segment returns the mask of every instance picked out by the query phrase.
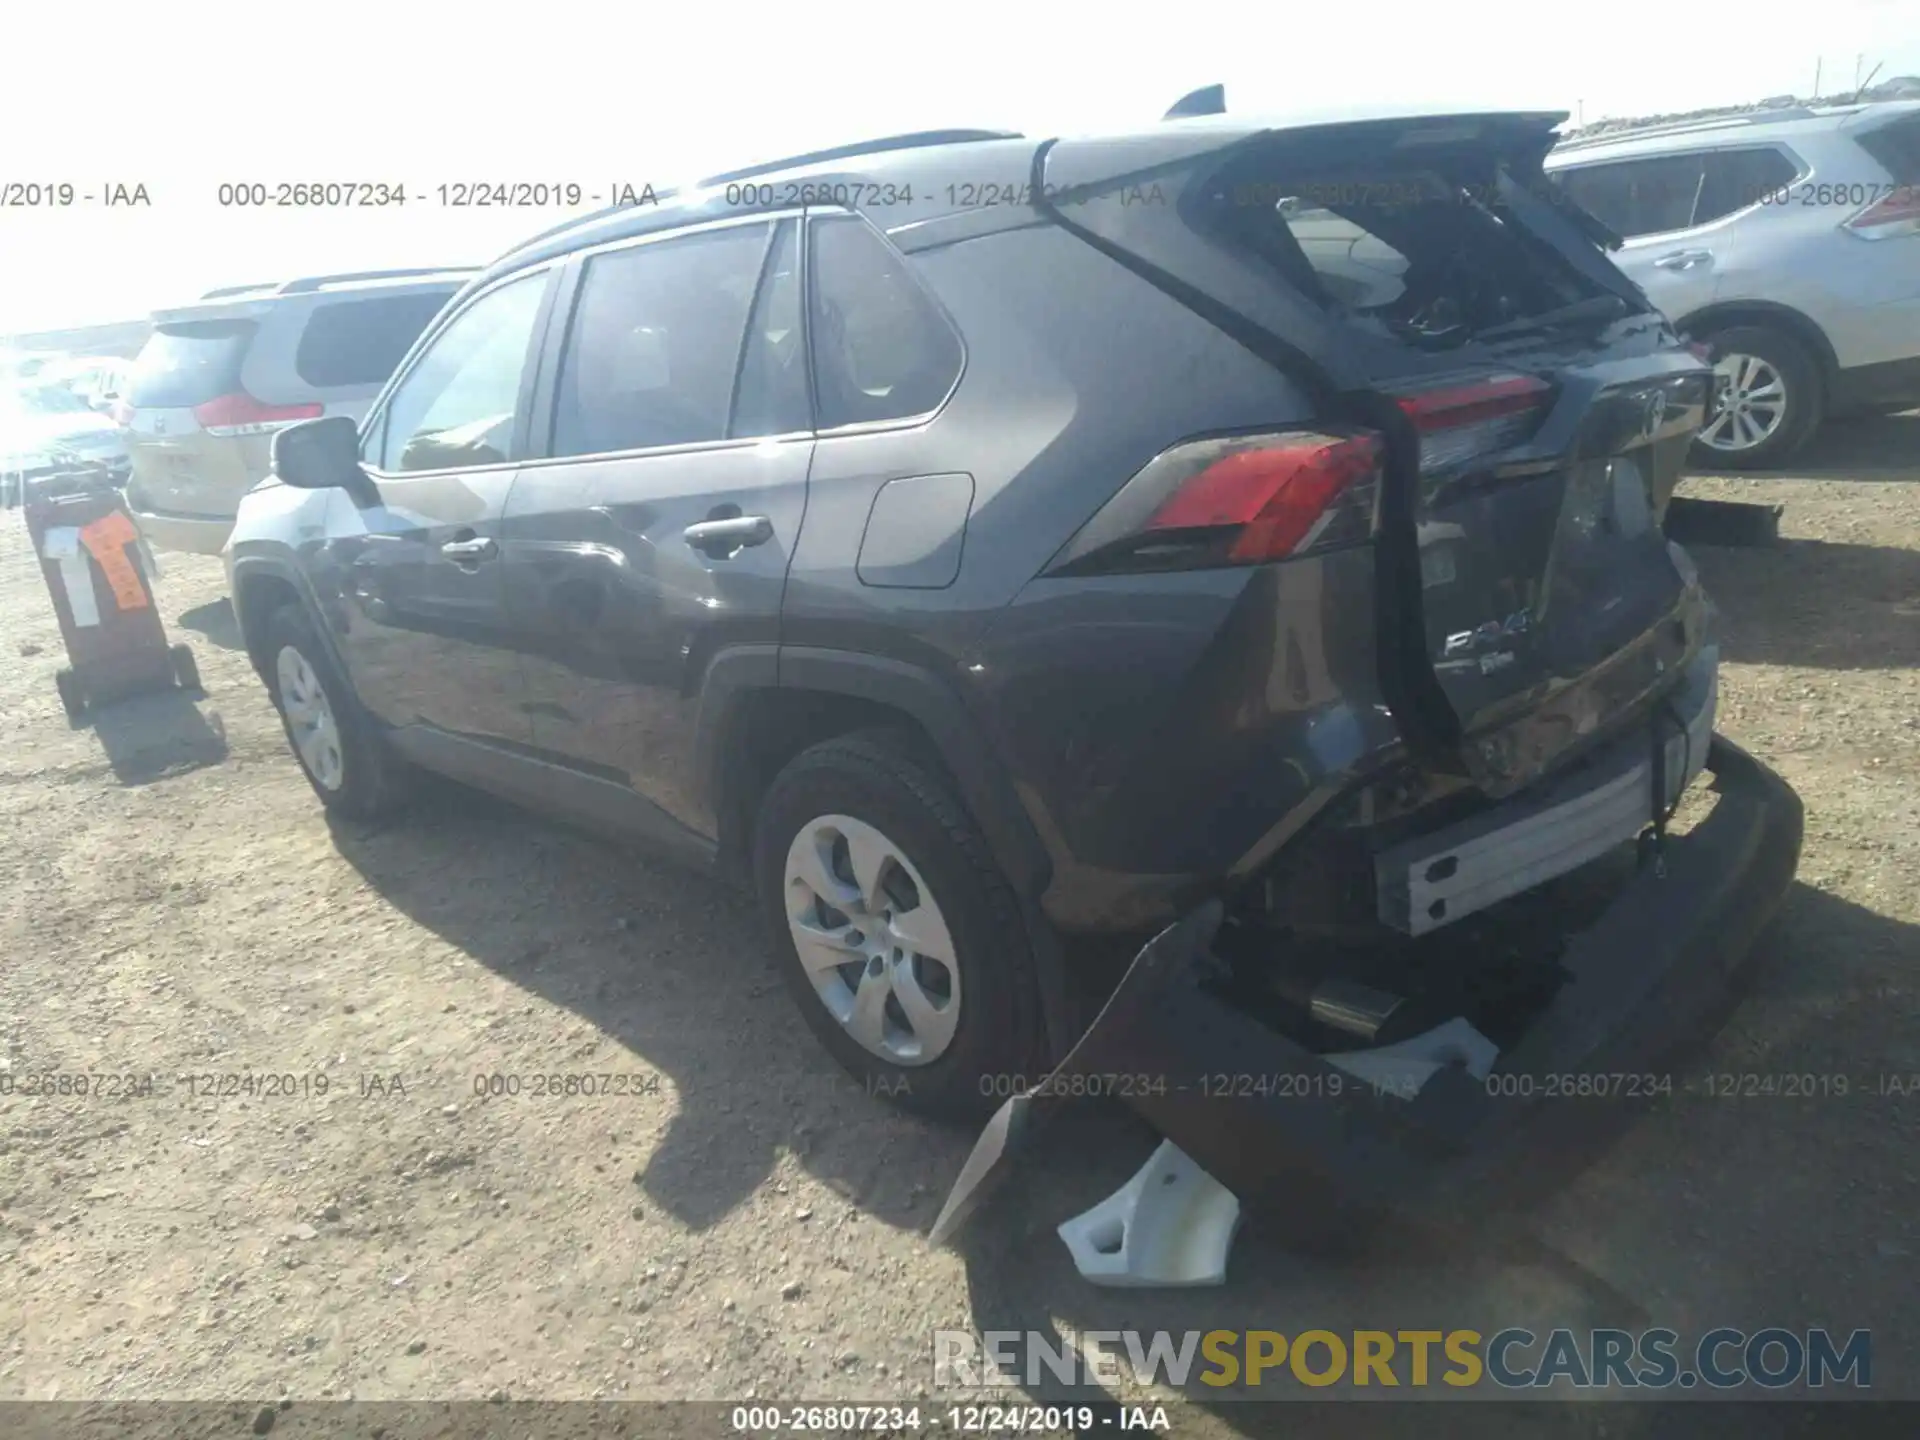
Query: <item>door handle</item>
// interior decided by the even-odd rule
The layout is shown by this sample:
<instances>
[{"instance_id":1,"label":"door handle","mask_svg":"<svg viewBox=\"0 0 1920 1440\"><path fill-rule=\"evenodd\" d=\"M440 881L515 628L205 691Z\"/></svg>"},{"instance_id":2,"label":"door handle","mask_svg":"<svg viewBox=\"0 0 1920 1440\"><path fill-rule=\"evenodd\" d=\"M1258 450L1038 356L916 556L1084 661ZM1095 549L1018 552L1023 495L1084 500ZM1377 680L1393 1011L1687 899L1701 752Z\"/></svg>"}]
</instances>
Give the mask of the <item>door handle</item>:
<instances>
[{"instance_id":1,"label":"door handle","mask_svg":"<svg viewBox=\"0 0 1920 1440\"><path fill-rule=\"evenodd\" d=\"M1709 250L1700 249L1672 252L1660 257L1653 262L1657 267L1672 270L1686 270L1711 263L1714 254Z\"/></svg>"},{"instance_id":2,"label":"door handle","mask_svg":"<svg viewBox=\"0 0 1920 1440\"><path fill-rule=\"evenodd\" d=\"M500 550L495 540L490 537L481 537L446 542L441 548L442 555L460 564L470 564L495 558Z\"/></svg>"},{"instance_id":3,"label":"door handle","mask_svg":"<svg viewBox=\"0 0 1920 1440\"><path fill-rule=\"evenodd\" d=\"M742 548L760 545L773 538L774 528L769 516L742 515L728 518L706 520L687 526L682 536L691 547L708 553L723 552L729 554Z\"/></svg>"}]
</instances>

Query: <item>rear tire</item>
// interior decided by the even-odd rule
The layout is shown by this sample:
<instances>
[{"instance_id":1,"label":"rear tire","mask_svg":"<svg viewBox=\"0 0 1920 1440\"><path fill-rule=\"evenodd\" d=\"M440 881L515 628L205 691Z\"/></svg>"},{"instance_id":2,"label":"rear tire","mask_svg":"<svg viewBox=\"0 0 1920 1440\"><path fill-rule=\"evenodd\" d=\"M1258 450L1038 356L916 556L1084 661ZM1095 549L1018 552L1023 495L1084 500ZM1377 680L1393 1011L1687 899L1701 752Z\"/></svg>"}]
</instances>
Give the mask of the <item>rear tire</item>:
<instances>
[{"instance_id":1,"label":"rear tire","mask_svg":"<svg viewBox=\"0 0 1920 1440\"><path fill-rule=\"evenodd\" d=\"M1775 467L1801 448L1820 426L1826 406L1819 366L1804 344L1785 332L1761 326L1735 326L1705 336L1716 367L1715 409L1691 449L1691 464L1707 470L1752 471Z\"/></svg>"},{"instance_id":2,"label":"rear tire","mask_svg":"<svg viewBox=\"0 0 1920 1440\"><path fill-rule=\"evenodd\" d=\"M270 616L265 630L268 688L301 770L328 811L353 820L371 820L392 811L404 797L405 766L393 753L376 721L364 710L300 603L284 604Z\"/></svg>"},{"instance_id":3,"label":"rear tire","mask_svg":"<svg viewBox=\"0 0 1920 1440\"><path fill-rule=\"evenodd\" d=\"M946 1119L974 1119L989 1113L1022 1083L1031 1087L1045 1071L1042 1017L1034 961L1017 899L979 831L943 777L894 731L870 730L830 739L800 754L775 777L758 810L754 846L755 884L782 974L809 1027L838 1062L869 1090L916 1112Z\"/></svg>"}]
</instances>

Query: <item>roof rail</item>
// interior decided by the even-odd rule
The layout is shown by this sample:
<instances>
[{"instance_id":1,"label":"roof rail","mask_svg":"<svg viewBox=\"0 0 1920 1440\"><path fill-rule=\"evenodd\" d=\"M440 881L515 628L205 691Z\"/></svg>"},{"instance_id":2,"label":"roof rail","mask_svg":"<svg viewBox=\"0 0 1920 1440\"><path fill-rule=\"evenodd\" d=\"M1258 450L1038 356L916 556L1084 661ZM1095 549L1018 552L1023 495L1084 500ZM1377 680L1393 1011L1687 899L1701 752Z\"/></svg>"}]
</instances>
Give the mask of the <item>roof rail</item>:
<instances>
[{"instance_id":1,"label":"roof rail","mask_svg":"<svg viewBox=\"0 0 1920 1440\"><path fill-rule=\"evenodd\" d=\"M278 292L283 282L275 281L222 287L207 291L199 298L207 300L256 292Z\"/></svg>"},{"instance_id":2,"label":"roof rail","mask_svg":"<svg viewBox=\"0 0 1920 1440\"><path fill-rule=\"evenodd\" d=\"M477 272L478 266L439 266L434 267L345 272L304 277L288 281L277 281L219 287L203 293L199 298L203 301L254 294L265 296L310 293L331 284L378 280L437 276L470 275Z\"/></svg>"},{"instance_id":3,"label":"roof rail","mask_svg":"<svg viewBox=\"0 0 1920 1440\"><path fill-rule=\"evenodd\" d=\"M699 191L790 168L869 154L943 145L1025 138L1019 131L977 129L949 129L914 132L786 157L703 178L686 188ZM517 244L510 253L524 251L553 238L633 208L629 205L615 205L569 218ZM660 205L683 194L682 187L654 188L653 202Z\"/></svg>"},{"instance_id":4,"label":"roof rail","mask_svg":"<svg viewBox=\"0 0 1920 1440\"><path fill-rule=\"evenodd\" d=\"M473 275L480 267L468 266L438 266L335 273L304 277L291 281L280 287L280 294L310 293L331 284L365 281L455 275Z\"/></svg>"},{"instance_id":5,"label":"roof rail","mask_svg":"<svg viewBox=\"0 0 1920 1440\"><path fill-rule=\"evenodd\" d=\"M1778 122L1785 120L1811 119L1828 112L1803 105L1794 105L1677 120L1652 121L1642 124L1633 123L1593 133L1576 134L1560 142L1558 149L1565 150L1626 140Z\"/></svg>"},{"instance_id":6,"label":"roof rail","mask_svg":"<svg viewBox=\"0 0 1920 1440\"><path fill-rule=\"evenodd\" d=\"M982 129L947 129L914 132L844 145L769 161L702 179L694 188L705 189L787 169L870 154L948 145L1023 138L1020 132Z\"/></svg>"}]
</instances>

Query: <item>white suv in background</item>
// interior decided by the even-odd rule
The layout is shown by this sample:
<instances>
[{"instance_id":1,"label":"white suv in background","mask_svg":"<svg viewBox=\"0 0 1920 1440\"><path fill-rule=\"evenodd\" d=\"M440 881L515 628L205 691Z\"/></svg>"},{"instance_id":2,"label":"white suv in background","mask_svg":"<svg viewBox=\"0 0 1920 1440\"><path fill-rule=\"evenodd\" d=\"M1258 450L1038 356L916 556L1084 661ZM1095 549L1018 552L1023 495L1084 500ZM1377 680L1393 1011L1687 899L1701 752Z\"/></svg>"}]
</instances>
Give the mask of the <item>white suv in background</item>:
<instances>
[{"instance_id":1,"label":"white suv in background","mask_svg":"<svg viewBox=\"0 0 1920 1440\"><path fill-rule=\"evenodd\" d=\"M1683 333L1711 348L1719 378L1718 410L1696 441L1695 461L1713 468L1756 469L1778 464L1806 441L1827 416L1920 406L1920 100L1800 107L1622 129L1563 141L1546 160L1547 169L1577 203L1625 238L1613 258Z\"/></svg>"},{"instance_id":2,"label":"white suv in background","mask_svg":"<svg viewBox=\"0 0 1920 1440\"><path fill-rule=\"evenodd\" d=\"M217 289L195 304L154 313L151 335L133 366L113 416L126 430L133 469L126 496L137 525L155 549L219 555L229 534L241 497L268 473L273 431L303 419L340 414L359 420L417 337L473 273L470 269L402 270L308 277L282 283Z\"/></svg>"}]
</instances>

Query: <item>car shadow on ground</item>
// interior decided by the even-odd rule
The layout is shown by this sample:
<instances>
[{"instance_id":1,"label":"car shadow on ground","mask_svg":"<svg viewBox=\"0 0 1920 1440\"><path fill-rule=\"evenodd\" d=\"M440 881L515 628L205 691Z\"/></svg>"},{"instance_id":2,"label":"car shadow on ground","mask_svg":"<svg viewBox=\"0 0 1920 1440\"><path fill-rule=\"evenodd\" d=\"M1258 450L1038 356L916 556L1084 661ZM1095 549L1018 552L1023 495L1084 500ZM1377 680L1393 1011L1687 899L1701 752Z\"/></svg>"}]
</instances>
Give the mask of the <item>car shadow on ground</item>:
<instances>
[{"instance_id":1,"label":"car shadow on ground","mask_svg":"<svg viewBox=\"0 0 1920 1440\"><path fill-rule=\"evenodd\" d=\"M99 741L117 780L124 786L139 785L223 762L229 754L224 722L217 711L203 711L190 696L173 688L108 704L85 711L77 728L90 728Z\"/></svg>"},{"instance_id":2,"label":"car shadow on ground","mask_svg":"<svg viewBox=\"0 0 1920 1440\"><path fill-rule=\"evenodd\" d=\"M1742 472L1700 467L1691 468L1689 474L1731 480L1828 479L1874 482L1920 481L1920 409L1897 414L1837 419L1826 423L1803 449L1773 469L1759 472Z\"/></svg>"},{"instance_id":3,"label":"car shadow on ground","mask_svg":"<svg viewBox=\"0 0 1920 1440\"><path fill-rule=\"evenodd\" d=\"M1155 1138L1125 1110L1103 1100L1056 1127L1016 1180L961 1233L974 1330L1473 1329L1618 1326L1815 1323L1894 1327L1903 1282L1875 1245L1874 1227L1905 1224L1859 1204L1863 1190L1896 1193L1912 1165L1905 1132L1865 1090L1875 1069L1919 1069L1903 986L1920 966L1920 930L1798 883L1767 933L1747 982L1767 1003L1740 1018L1736 993L1704 1035L1736 1016L1713 1064L1752 1073L1851 1074L1854 1099L1702 1099L1699 1055L1672 1064L1683 1089L1651 1106L1619 1106L1611 1124L1582 1128L1582 1143L1542 1156L1537 1179L1468 1234L1451 1238L1391 1223L1348 1232L1337 1247L1306 1247L1285 1204L1253 1216L1233 1251L1224 1288L1188 1291L1103 1291L1080 1280L1053 1228L1116 1189L1149 1154ZM695 1230L712 1226L755 1193L785 1153L870 1218L924 1233L969 1149L974 1133L923 1123L845 1079L806 1030L773 970L752 905L734 892L460 789L432 783L414 813L383 827L335 826L339 850L393 905L516 986L570 1010L674 1084L679 1107L635 1180L650 1200ZM1274 1411L1247 1392L1188 1383L1188 1394L1230 1433L1262 1434ZM1116 1397L1038 1376L1045 1400L1112 1402ZM1638 1432L1610 1405L1612 1435Z\"/></svg>"},{"instance_id":4,"label":"car shadow on ground","mask_svg":"<svg viewBox=\"0 0 1920 1440\"><path fill-rule=\"evenodd\" d=\"M244 643L230 598L224 596L216 600L187 610L178 617L176 623L180 628L195 632L220 649L239 650L244 649Z\"/></svg>"},{"instance_id":5,"label":"car shadow on ground","mask_svg":"<svg viewBox=\"0 0 1920 1440\"><path fill-rule=\"evenodd\" d=\"M813 1039L775 969L754 906L744 894L605 840L550 823L475 792L428 778L410 811L378 828L332 822L339 852L396 908L515 985L577 1014L674 1086L678 1109L635 1180L648 1199L696 1231L716 1224L766 1181L784 1152L866 1214L900 1228L925 1229L971 1143L972 1133L918 1121L848 1078Z\"/></svg>"},{"instance_id":6,"label":"car shadow on ground","mask_svg":"<svg viewBox=\"0 0 1920 1440\"><path fill-rule=\"evenodd\" d=\"M1920 552L1907 548L1787 538L1769 546L1731 548L1699 545L1688 548L1720 610L1723 656L1735 662L1840 669L1877 670L1920 666Z\"/></svg>"},{"instance_id":7,"label":"car shadow on ground","mask_svg":"<svg viewBox=\"0 0 1920 1440\"><path fill-rule=\"evenodd\" d=\"M961 1234L975 1331L1037 1331L1046 1336L1127 1330L1279 1332L1475 1328L1485 1337L1502 1328L1675 1327L1687 1343L1714 1324L1866 1326L1891 1335L1901 1320L1905 1281L1887 1271L1912 1244L1874 1233L1838 1236L1835 1215L1862 1213L1864 1196L1884 1191L1891 1209L1863 1223L1897 1228L1911 1159L1905 1123L1913 1099L1872 1090L1891 1071L1920 1072L1903 985L1920 965L1920 929L1796 882L1746 975L1701 1035L1734 1023L1711 1063L1750 1075L1844 1076L1847 1094L1724 1095L1698 1044L1670 1062L1677 1093L1651 1103L1614 1104L1581 1142L1550 1157L1525 1193L1496 1198L1471 1232L1450 1237L1394 1223L1352 1228L1337 1248L1301 1245L1294 1215L1319 1230L1324 1216L1285 1197L1249 1218L1230 1256L1226 1284L1210 1290L1099 1289L1081 1280L1053 1227L1116 1189L1149 1154L1155 1137L1124 1115L1096 1110L1049 1130L1042 1154ZM1209 1366L1198 1360L1182 1395L1210 1417L1205 1434L1353 1433L1354 1412L1267 1401L1367 1399L1348 1383L1312 1392L1280 1368L1259 1390L1198 1382ZM1549 1406L1538 1432L1643 1436L1696 1433L1681 1417L1637 1406L1607 1405L1597 1433L1592 1406ZM1034 1388L1043 1404L1114 1404L1121 1398L1092 1383L1066 1384L1041 1367ZM1748 996L1766 997L1764 1027L1742 1027L1734 1014ZM1366 1413L1372 1420L1438 1418L1427 1404ZM1778 1431L1749 1416L1742 1433L1790 1434L1784 1410ZM1465 1397L1440 1385L1401 1398ZM1808 1274L1825 1274L1825 1289L1809 1294ZM1475 1405L1459 1417L1487 1421ZM1584 1411L1577 1429L1559 1427Z\"/></svg>"}]
</instances>

